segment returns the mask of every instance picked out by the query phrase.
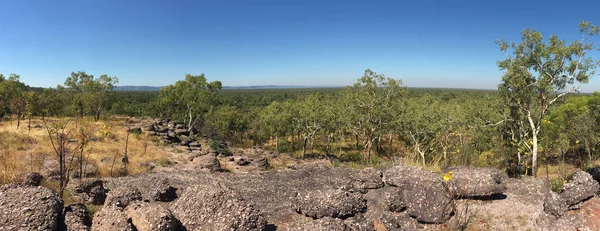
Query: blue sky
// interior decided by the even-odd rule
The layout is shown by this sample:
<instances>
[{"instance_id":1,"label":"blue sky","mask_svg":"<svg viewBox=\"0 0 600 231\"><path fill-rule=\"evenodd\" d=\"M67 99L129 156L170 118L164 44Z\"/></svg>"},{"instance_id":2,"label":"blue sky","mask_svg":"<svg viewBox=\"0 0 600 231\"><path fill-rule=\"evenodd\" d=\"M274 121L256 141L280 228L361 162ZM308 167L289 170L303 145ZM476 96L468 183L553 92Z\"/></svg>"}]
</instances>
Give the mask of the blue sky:
<instances>
[{"instance_id":1,"label":"blue sky","mask_svg":"<svg viewBox=\"0 0 600 231\"><path fill-rule=\"evenodd\" d=\"M141 85L158 86L167 85L183 78L185 73L206 73L208 80L221 80L224 85L237 86L274 84L279 85L347 85L353 83L368 68L398 79L410 87L496 88L501 76L495 62L505 57L493 42L497 39L519 41L519 32L526 27L536 28L546 35L554 33L570 41L578 37L578 22L585 19L600 25L600 4L593 1L578 3L543 1L354 1L266 1L254 0L250 1L216 0L212 1L114 0L24 0L20 1L0 0L0 73L18 73L28 85L48 87L62 84L71 71L85 71L94 75L107 74L118 77L121 85ZM600 75L582 89L588 91L600 90Z\"/></svg>"}]
</instances>

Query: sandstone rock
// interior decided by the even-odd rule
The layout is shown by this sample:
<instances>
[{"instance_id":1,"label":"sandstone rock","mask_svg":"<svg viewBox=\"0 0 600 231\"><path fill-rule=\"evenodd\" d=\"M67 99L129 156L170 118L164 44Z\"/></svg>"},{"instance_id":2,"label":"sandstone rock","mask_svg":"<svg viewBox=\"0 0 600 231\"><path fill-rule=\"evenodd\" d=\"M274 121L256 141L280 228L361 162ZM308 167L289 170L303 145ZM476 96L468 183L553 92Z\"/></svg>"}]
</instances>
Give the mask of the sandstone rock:
<instances>
[{"instance_id":1,"label":"sandstone rock","mask_svg":"<svg viewBox=\"0 0 600 231\"><path fill-rule=\"evenodd\" d=\"M270 166L268 159L265 157L263 157L257 160L257 166L262 170L267 170L271 167Z\"/></svg>"},{"instance_id":2,"label":"sandstone rock","mask_svg":"<svg viewBox=\"0 0 600 231\"><path fill-rule=\"evenodd\" d=\"M239 158L236 162L237 165L241 166L245 166L251 163L245 159L242 157L243 158Z\"/></svg>"},{"instance_id":3,"label":"sandstone rock","mask_svg":"<svg viewBox=\"0 0 600 231\"><path fill-rule=\"evenodd\" d=\"M255 209L253 205L247 202L239 195L231 189L221 185L216 184L212 185L208 184L203 184L185 189L180 198L176 200L171 209L176 216L188 230L263 230L267 223L261 212Z\"/></svg>"},{"instance_id":4,"label":"sandstone rock","mask_svg":"<svg viewBox=\"0 0 600 231\"><path fill-rule=\"evenodd\" d=\"M304 230L319 231L351 231L351 229L345 224L343 220L336 218L325 217L323 218L314 220L305 224L296 227L292 227L291 230L304 231Z\"/></svg>"},{"instance_id":5,"label":"sandstone rock","mask_svg":"<svg viewBox=\"0 0 600 231\"><path fill-rule=\"evenodd\" d=\"M337 218L346 218L355 215L355 214L365 212L367 208L366 201L360 194L347 192L337 189L339 190L321 190L313 191L303 195L298 195L295 202L296 211L307 216L314 218L330 217Z\"/></svg>"},{"instance_id":6,"label":"sandstone rock","mask_svg":"<svg viewBox=\"0 0 600 231\"><path fill-rule=\"evenodd\" d=\"M193 147L201 147L201 144L199 142L195 141L188 144L190 145L188 146Z\"/></svg>"},{"instance_id":7,"label":"sandstone rock","mask_svg":"<svg viewBox=\"0 0 600 231\"><path fill-rule=\"evenodd\" d=\"M149 124L145 126L143 130L147 132L155 132L155 128L154 124Z\"/></svg>"},{"instance_id":8,"label":"sandstone rock","mask_svg":"<svg viewBox=\"0 0 600 231\"><path fill-rule=\"evenodd\" d=\"M106 197L106 190L103 185L103 180L87 180L89 181L72 180L69 185L70 190L74 196L79 197L84 201L88 203L96 205L100 205L104 204Z\"/></svg>"},{"instance_id":9,"label":"sandstone rock","mask_svg":"<svg viewBox=\"0 0 600 231\"><path fill-rule=\"evenodd\" d=\"M346 174L347 182L343 189L350 192L354 192L367 193L369 189L376 189L380 188L384 186L384 182L382 180L382 172L374 169L364 169L355 174Z\"/></svg>"},{"instance_id":10,"label":"sandstone rock","mask_svg":"<svg viewBox=\"0 0 600 231\"><path fill-rule=\"evenodd\" d=\"M187 136L189 135L189 131L186 129L175 129L174 132L176 136L180 136L184 135Z\"/></svg>"},{"instance_id":11,"label":"sandstone rock","mask_svg":"<svg viewBox=\"0 0 600 231\"><path fill-rule=\"evenodd\" d=\"M562 192L560 193L562 197L568 205L574 205L593 196L598 191L600 187L597 181L595 181L591 175L586 172L582 171L576 171L569 182L563 186Z\"/></svg>"},{"instance_id":12,"label":"sandstone rock","mask_svg":"<svg viewBox=\"0 0 600 231\"><path fill-rule=\"evenodd\" d=\"M447 170L446 172L452 172L452 179L445 183L448 189L456 197L477 197L490 196L496 194L500 194L505 192L507 188L502 183L504 178L505 179L509 177L503 172L497 169L487 168L475 168L461 167L459 168L452 168Z\"/></svg>"},{"instance_id":13,"label":"sandstone rock","mask_svg":"<svg viewBox=\"0 0 600 231\"><path fill-rule=\"evenodd\" d=\"M131 222L126 216L124 212L120 208L111 206L104 206L101 210L95 213L93 220L92 229L95 230L110 230L129 231L133 231L138 230Z\"/></svg>"},{"instance_id":14,"label":"sandstone rock","mask_svg":"<svg viewBox=\"0 0 600 231\"><path fill-rule=\"evenodd\" d=\"M140 191L136 188L117 187L113 189L108 193L105 204L105 207L110 206L122 208L126 208L131 202L136 201L142 201L142 195Z\"/></svg>"},{"instance_id":15,"label":"sandstone rock","mask_svg":"<svg viewBox=\"0 0 600 231\"><path fill-rule=\"evenodd\" d=\"M64 213L64 219L65 227L67 231L78 231L91 230L91 221L87 217L87 207L83 204L71 204L66 207Z\"/></svg>"},{"instance_id":16,"label":"sandstone rock","mask_svg":"<svg viewBox=\"0 0 600 231\"><path fill-rule=\"evenodd\" d=\"M137 230L168 231L182 230L182 226L180 222L174 216L170 211L164 208L159 205L145 202L135 201L130 204L124 211L126 216L129 220L131 224L136 227Z\"/></svg>"},{"instance_id":17,"label":"sandstone rock","mask_svg":"<svg viewBox=\"0 0 600 231\"><path fill-rule=\"evenodd\" d=\"M23 182L23 185L32 186L39 186L41 183L43 179L43 177L40 173L34 172L29 174L28 174Z\"/></svg>"},{"instance_id":18,"label":"sandstone rock","mask_svg":"<svg viewBox=\"0 0 600 231\"><path fill-rule=\"evenodd\" d=\"M38 186L27 186L12 184L0 186L0 229L5 230L56 230L58 227L58 218L62 212L63 202L51 189Z\"/></svg>"},{"instance_id":19,"label":"sandstone rock","mask_svg":"<svg viewBox=\"0 0 600 231\"><path fill-rule=\"evenodd\" d=\"M449 219L454 209L452 197L445 189L443 183L442 176L416 167L408 166L396 166L391 168L386 169L384 173L384 182L389 185L397 187L401 189L401 196L407 208L406 212L412 217L423 223L442 223Z\"/></svg>"},{"instance_id":20,"label":"sandstone rock","mask_svg":"<svg viewBox=\"0 0 600 231\"><path fill-rule=\"evenodd\" d=\"M177 188L172 187L169 183L168 179L164 179L161 183L156 190L156 192L153 197L154 201L169 202L175 200L177 197Z\"/></svg>"},{"instance_id":21,"label":"sandstone rock","mask_svg":"<svg viewBox=\"0 0 600 231\"><path fill-rule=\"evenodd\" d=\"M568 207L568 206L565 200L558 194L554 192L550 192L546 197L543 205L544 207L544 211L549 214L559 217L563 216Z\"/></svg>"},{"instance_id":22,"label":"sandstone rock","mask_svg":"<svg viewBox=\"0 0 600 231\"><path fill-rule=\"evenodd\" d=\"M198 165L199 167L204 169L208 169L211 171L220 171L222 170L221 165L218 159L213 155L203 155L205 156L200 156L193 159L193 163Z\"/></svg>"}]
</instances>

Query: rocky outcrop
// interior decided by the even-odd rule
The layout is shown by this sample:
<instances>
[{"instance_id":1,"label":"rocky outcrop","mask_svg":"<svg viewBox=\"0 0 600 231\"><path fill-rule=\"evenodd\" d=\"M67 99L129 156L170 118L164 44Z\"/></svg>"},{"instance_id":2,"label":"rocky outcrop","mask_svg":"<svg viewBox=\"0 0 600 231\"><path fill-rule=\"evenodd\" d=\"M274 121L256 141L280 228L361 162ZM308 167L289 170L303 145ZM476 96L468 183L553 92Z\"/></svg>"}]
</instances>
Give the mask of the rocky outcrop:
<instances>
[{"instance_id":1,"label":"rocky outcrop","mask_svg":"<svg viewBox=\"0 0 600 231\"><path fill-rule=\"evenodd\" d=\"M130 231L139 230L133 225L131 220L127 218L122 209L112 206L104 206L101 210L95 213L92 224L92 230L115 230Z\"/></svg>"},{"instance_id":2,"label":"rocky outcrop","mask_svg":"<svg viewBox=\"0 0 600 231\"><path fill-rule=\"evenodd\" d=\"M180 222L174 216L169 210L157 204L150 203L138 201L135 201L128 206L125 210L125 214L129 222L135 226L139 230L145 230L168 231L182 230L182 226Z\"/></svg>"},{"instance_id":3,"label":"rocky outcrop","mask_svg":"<svg viewBox=\"0 0 600 231\"><path fill-rule=\"evenodd\" d=\"M62 212L63 202L51 189L38 186L25 186L12 184L0 187L0 230L56 230L59 225L59 217Z\"/></svg>"},{"instance_id":4,"label":"rocky outcrop","mask_svg":"<svg viewBox=\"0 0 600 231\"><path fill-rule=\"evenodd\" d=\"M170 208L176 216L188 230L263 230L267 223L261 212L254 208L254 206L233 190L219 184L202 184L185 189L181 196Z\"/></svg>"},{"instance_id":5,"label":"rocky outcrop","mask_svg":"<svg viewBox=\"0 0 600 231\"><path fill-rule=\"evenodd\" d=\"M318 190L316 191L312 191L305 194L298 195L295 204L297 212L313 218L331 217L334 218L345 218L353 216L358 213L362 213L366 211L367 207L366 201L359 193L351 193L340 190Z\"/></svg>"},{"instance_id":6,"label":"rocky outcrop","mask_svg":"<svg viewBox=\"0 0 600 231\"><path fill-rule=\"evenodd\" d=\"M563 216L568 209L579 209L582 202L594 196L600 188L598 183L589 173L582 171L576 171L569 182L564 185L560 193L550 192L547 194L544 202L544 211L554 216L559 217Z\"/></svg>"},{"instance_id":7,"label":"rocky outcrop","mask_svg":"<svg viewBox=\"0 0 600 231\"><path fill-rule=\"evenodd\" d=\"M142 201L142 195L140 191L136 188L117 187L117 188L111 190L108 194L105 202L105 206L110 206L122 208L126 208L129 204L135 201Z\"/></svg>"},{"instance_id":8,"label":"rocky outcrop","mask_svg":"<svg viewBox=\"0 0 600 231\"><path fill-rule=\"evenodd\" d=\"M29 174L28 174L22 184L28 186L40 186L41 183L43 179L43 177L40 173L34 172Z\"/></svg>"},{"instance_id":9,"label":"rocky outcrop","mask_svg":"<svg viewBox=\"0 0 600 231\"><path fill-rule=\"evenodd\" d=\"M69 187L73 195L74 196L79 198L86 203L97 205L103 205L105 202L107 196L106 193L107 190L104 187L104 182L101 180L84 180L83 181L79 180L73 180L69 183Z\"/></svg>"},{"instance_id":10,"label":"rocky outcrop","mask_svg":"<svg viewBox=\"0 0 600 231\"><path fill-rule=\"evenodd\" d=\"M479 197L490 196L496 194L501 194L505 192L507 188L502 184L503 180L508 178L507 174L497 169L489 168L474 168L462 167L458 168L451 168L445 171L452 175L452 179L444 183L453 196L458 197Z\"/></svg>"},{"instance_id":11,"label":"rocky outcrop","mask_svg":"<svg viewBox=\"0 0 600 231\"><path fill-rule=\"evenodd\" d=\"M449 219L454 209L452 196L445 188L443 184L442 176L416 167L408 166L395 166L384 171L384 182L390 186L399 188L400 192L394 199L392 195L391 200L402 200L406 206L406 212L411 216L421 222L428 223L442 223Z\"/></svg>"},{"instance_id":12,"label":"rocky outcrop","mask_svg":"<svg viewBox=\"0 0 600 231\"><path fill-rule=\"evenodd\" d=\"M65 229L68 231L80 231L91 230L91 222L87 216L87 207L83 204L72 204L65 207L64 213L64 217Z\"/></svg>"}]
</instances>

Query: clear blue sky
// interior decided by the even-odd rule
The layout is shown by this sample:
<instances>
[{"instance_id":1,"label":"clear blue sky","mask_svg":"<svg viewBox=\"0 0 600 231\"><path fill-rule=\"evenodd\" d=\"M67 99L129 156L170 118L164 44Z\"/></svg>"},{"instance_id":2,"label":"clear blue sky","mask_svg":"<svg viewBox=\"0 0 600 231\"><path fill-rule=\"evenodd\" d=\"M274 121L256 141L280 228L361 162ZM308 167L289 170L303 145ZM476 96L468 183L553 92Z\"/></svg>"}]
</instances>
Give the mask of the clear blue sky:
<instances>
[{"instance_id":1,"label":"clear blue sky","mask_svg":"<svg viewBox=\"0 0 600 231\"><path fill-rule=\"evenodd\" d=\"M224 85L236 86L273 84L282 85L348 85L360 77L366 67L401 80L410 87L496 88L501 74L495 63L504 56L493 42L498 38L519 41L519 31L527 27L537 28L547 35L554 33L570 40L578 38L578 22L585 19L600 25L600 2L592 1L581 3L542 1L429 1L425 0L413 1L299 1L221 0L207 1L149 0L145 1L123 0L18 0L0 0L0 73L18 73L28 85L47 87L62 84L71 71L85 71L94 75L107 74L118 77L121 85L141 85L158 86L167 85L183 78L185 73L205 73L209 80L221 80ZM600 90L600 76L596 76L583 90L588 91Z\"/></svg>"}]
</instances>

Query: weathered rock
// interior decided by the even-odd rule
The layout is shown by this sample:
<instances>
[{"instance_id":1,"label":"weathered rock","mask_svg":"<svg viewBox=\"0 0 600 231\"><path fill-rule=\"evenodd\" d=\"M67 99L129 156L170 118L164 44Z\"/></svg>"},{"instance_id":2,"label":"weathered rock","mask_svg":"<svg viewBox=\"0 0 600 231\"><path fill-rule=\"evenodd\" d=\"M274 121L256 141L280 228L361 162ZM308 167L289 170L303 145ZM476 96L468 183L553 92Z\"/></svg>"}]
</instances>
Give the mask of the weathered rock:
<instances>
[{"instance_id":1,"label":"weathered rock","mask_svg":"<svg viewBox=\"0 0 600 231\"><path fill-rule=\"evenodd\" d=\"M262 170L267 170L271 167L270 166L268 159L265 157L263 157L259 159L258 158L257 163L256 161L258 167Z\"/></svg>"},{"instance_id":2,"label":"weathered rock","mask_svg":"<svg viewBox=\"0 0 600 231\"><path fill-rule=\"evenodd\" d=\"M239 195L229 188L218 184L203 184L185 189L180 198L172 205L171 209L176 216L188 230L263 230L267 223L261 212L255 209L253 205L247 202Z\"/></svg>"},{"instance_id":3,"label":"weathered rock","mask_svg":"<svg viewBox=\"0 0 600 231\"><path fill-rule=\"evenodd\" d=\"M347 182L343 189L350 192L354 192L367 193L369 189L376 189L380 188L384 186L384 182L382 180L382 172L374 169L364 169L355 174L346 175Z\"/></svg>"},{"instance_id":4,"label":"weathered rock","mask_svg":"<svg viewBox=\"0 0 600 231\"><path fill-rule=\"evenodd\" d=\"M173 127L176 129L185 129L185 125L181 124L177 124Z\"/></svg>"},{"instance_id":5,"label":"weathered rock","mask_svg":"<svg viewBox=\"0 0 600 231\"><path fill-rule=\"evenodd\" d=\"M568 207L568 206L565 200L559 194L554 192L549 192L551 193L548 193L544 201L544 212L559 217L563 216Z\"/></svg>"},{"instance_id":6,"label":"weathered rock","mask_svg":"<svg viewBox=\"0 0 600 231\"><path fill-rule=\"evenodd\" d=\"M167 231L182 230L182 226L180 222L174 216L169 210L164 208L159 205L145 202L135 201L130 204L124 211L126 216L129 220L138 230Z\"/></svg>"},{"instance_id":7,"label":"weathered rock","mask_svg":"<svg viewBox=\"0 0 600 231\"><path fill-rule=\"evenodd\" d=\"M502 183L504 178L505 179L509 177L503 172L497 169L489 168L475 168L461 167L459 168L450 168L445 172L452 172L452 179L446 182L445 183L449 191L456 197L477 197L490 196L496 194L500 194L505 192L507 188Z\"/></svg>"},{"instance_id":8,"label":"weathered rock","mask_svg":"<svg viewBox=\"0 0 600 231\"><path fill-rule=\"evenodd\" d=\"M594 180L592 176L586 172L582 171L576 171L569 182L563 186L562 192L560 194L567 204L568 205L574 205L593 196L600 188L598 182Z\"/></svg>"},{"instance_id":9,"label":"weathered rock","mask_svg":"<svg viewBox=\"0 0 600 231\"><path fill-rule=\"evenodd\" d=\"M188 146L193 147L201 147L201 144L199 142L195 141L188 144L190 145Z\"/></svg>"},{"instance_id":10,"label":"weathered rock","mask_svg":"<svg viewBox=\"0 0 600 231\"><path fill-rule=\"evenodd\" d=\"M183 136L181 135L189 136L189 131L186 129L175 129L174 132L176 136Z\"/></svg>"},{"instance_id":11,"label":"weathered rock","mask_svg":"<svg viewBox=\"0 0 600 231\"><path fill-rule=\"evenodd\" d=\"M40 173L34 172L29 174L28 174L22 184L24 185L31 186L40 186L41 183L43 179L43 177Z\"/></svg>"},{"instance_id":12,"label":"weathered rock","mask_svg":"<svg viewBox=\"0 0 600 231\"><path fill-rule=\"evenodd\" d=\"M313 220L307 223L300 225L296 227L292 227L291 230L304 231L304 230L317 231L349 231L353 230L351 229L346 225L342 219L326 217L322 218Z\"/></svg>"},{"instance_id":13,"label":"weathered rock","mask_svg":"<svg viewBox=\"0 0 600 231\"><path fill-rule=\"evenodd\" d=\"M171 186L169 183L168 179L164 179L161 183L156 190L156 192L153 197L154 201L169 202L175 200L177 197L177 188Z\"/></svg>"},{"instance_id":14,"label":"weathered rock","mask_svg":"<svg viewBox=\"0 0 600 231\"><path fill-rule=\"evenodd\" d=\"M406 212L412 217L423 223L442 223L449 219L454 209L452 197L445 189L443 183L442 176L416 167L408 166L396 166L391 168L386 169L384 173L384 182L391 186L399 187L401 190L402 198L407 208Z\"/></svg>"},{"instance_id":15,"label":"weathered rock","mask_svg":"<svg viewBox=\"0 0 600 231\"><path fill-rule=\"evenodd\" d=\"M142 195L140 191L136 188L117 187L113 189L108 193L105 204L105 207L110 206L122 208L126 208L131 202L136 201L142 201Z\"/></svg>"},{"instance_id":16,"label":"weathered rock","mask_svg":"<svg viewBox=\"0 0 600 231\"><path fill-rule=\"evenodd\" d=\"M251 163L245 159L242 157L243 158L239 158L236 162L236 164L241 166L245 166Z\"/></svg>"},{"instance_id":17,"label":"weathered rock","mask_svg":"<svg viewBox=\"0 0 600 231\"><path fill-rule=\"evenodd\" d=\"M205 156L200 156L193 159L193 163L198 165L200 168L207 169L214 172L215 171L220 171L222 170L221 165L218 159L213 155L203 155Z\"/></svg>"},{"instance_id":18,"label":"weathered rock","mask_svg":"<svg viewBox=\"0 0 600 231\"><path fill-rule=\"evenodd\" d=\"M154 124L149 124L145 126L143 130L147 132L155 132L155 128Z\"/></svg>"},{"instance_id":19,"label":"weathered rock","mask_svg":"<svg viewBox=\"0 0 600 231\"><path fill-rule=\"evenodd\" d=\"M65 227L67 231L76 231L91 230L91 222L87 216L87 207L83 204L72 204L65 207L64 214L64 219Z\"/></svg>"},{"instance_id":20,"label":"weathered rock","mask_svg":"<svg viewBox=\"0 0 600 231\"><path fill-rule=\"evenodd\" d=\"M314 218L330 217L337 218L345 218L353 216L358 213L366 212L367 206L366 201L359 193L351 193L340 190L316 190L303 195L298 195L295 202L296 211L307 216Z\"/></svg>"},{"instance_id":21,"label":"weathered rock","mask_svg":"<svg viewBox=\"0 0 600 231\"><path fill-rule=\"evenodd\" d=\"M164 127L159 127L155 129L155 132L160 133L168 133L169 129L170 128Z\"/></svg>"},{"instance_id":22,"label":"weathered rock","mask_svg":"<svg viewBox=\"0 0 600 231\"><path fill-rule=\"evenodd\" d=\"M110 206L104 206L101 210L95 213L93 220L92 229L95 230L108 230L131 231L138 230L125 215L121 208Z\"/></svg>"},{"instance_id":23,"label":"weathered rock","mask_svg":"<svg viewBox=\"0 0 600 231\"><path fill-rule=\"evenodd\" d=\"M84 201L88 203L96 205L100 205L104 204L106 197L106 190L104 187L102 180L90 180L88 181L72 180L69 185L69 188L71 188L71 191L74 196L79 197Z\"/></svg>"},{"instance_id":24,"label":"weathered rock","mask_svg":"<svg viewBox=\"0 0 600 231\"><path fill-rule=\"evenodd\" d=\"M38 186L28 186L12 184L0 186L0 230L56 230L58 227L58 217L62 213L63 201L50 189Z\"/></svg>"},{"instance_id":25,"label":"weathered rock","mask_svg":"<svg viewBox=\"0 0 600 231\"><path fill-rule=\"evenodd\" d=\"M405 210L406 209L406 205L404 202L403 194L401 189L396 187L389 187L389 189L384 192L384 199L387 206L387 209L392 212L401 212Z\"/></svg>"}]
</instances>

